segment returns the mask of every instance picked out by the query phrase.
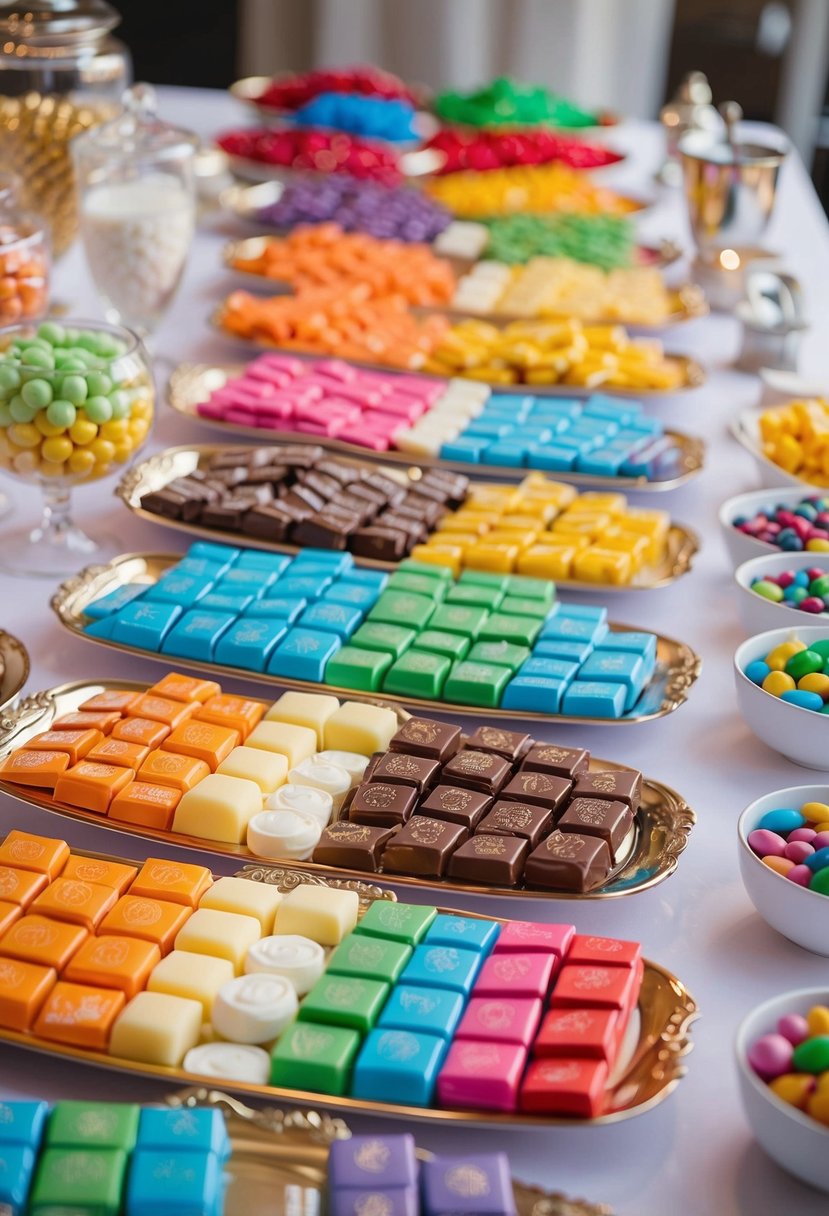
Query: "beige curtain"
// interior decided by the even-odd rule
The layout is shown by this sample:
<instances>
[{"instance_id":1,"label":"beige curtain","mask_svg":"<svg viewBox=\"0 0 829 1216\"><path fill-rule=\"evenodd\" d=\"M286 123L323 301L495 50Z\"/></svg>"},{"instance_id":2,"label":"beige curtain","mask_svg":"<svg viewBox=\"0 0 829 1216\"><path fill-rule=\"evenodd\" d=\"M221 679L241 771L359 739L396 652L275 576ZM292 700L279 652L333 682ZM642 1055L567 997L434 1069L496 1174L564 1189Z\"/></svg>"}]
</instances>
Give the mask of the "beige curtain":
<instances>
[{"instance_id":1,"label":"beige curtain","mask_svg":"<svg viewBox=\"0 0 829 1216\"><path fill-rule=\"evenodd\" d=\"M544 83L584 105L607 107L635 117L654 117L663 99L675 0L241 0L240 74L264 74L319 66L374 62L407 78L432 86L472 87L502 73Z\"/></svg>"}]
</instances>

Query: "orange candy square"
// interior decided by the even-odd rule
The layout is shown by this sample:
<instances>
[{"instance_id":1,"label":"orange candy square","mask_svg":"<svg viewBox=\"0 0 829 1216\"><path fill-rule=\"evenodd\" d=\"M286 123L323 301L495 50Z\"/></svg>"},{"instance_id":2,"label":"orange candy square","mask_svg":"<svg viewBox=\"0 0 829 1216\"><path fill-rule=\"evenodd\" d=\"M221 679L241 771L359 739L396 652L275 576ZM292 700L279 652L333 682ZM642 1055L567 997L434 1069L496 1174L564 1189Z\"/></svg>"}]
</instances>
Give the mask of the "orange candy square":
<instances>
[{"instance_id":1,"label":"orange candy square","mask_svg":"<svg viewBox=\"0 0 829 1216\"><path fill-rule=\"evenodd\" d=\"M36 915L24 915L9 928L0 940L0 957L7 957L61 970L88 936L87 930L81 926Z\"/></svg>"},{"instance_id":2,"label":"orange candy square","mask_svg":"<svg viewBox=\"0 0 829 1216\"><path fill-rule=\"evenodd\" d=\"M101 741L92 748L86 758L92 762L117 765L137 770L149 753L150 748L144 745L110 737L106 739L102 737Z\"/></svg>"},{"instance_id":3,"label":"orange candy square","mask_svg":"<svg viewBox=\"0 0 829 1216\"><path fill-rule=\"evenodd\" d=\"M9 902L25 908L29 906L34 899L46 886L48 882L46 875L13 867L0 866L0 900Z\"/></svg>"},{"instance_id":4,"label":"orange candy square","mask_svg":"<svg viewBox=\"0 0 829 1216\"><path fill-rule=\"evenodd\" d=\"M175 728L162 745L162 750L169 751L203 760L209 767L214 772L218 766L240 742L240 734L237 730L204 722L191 720Z\"/></svg>"},{"instance_id":5,"label":"orange candy square","mask_svg":"<svg viewBox=\"0 0 829 1216\"><path fill-rule=\"evenodd\" d=\"M122 718L120 713L111 711L85 712L76 711L65 715L53 722L51 726L52 731L95 729L100 731L104 734L108 734L116 723Z\"/></svg>"},{"instance_id":6,"label":"orange candy square","mask_svg":"<svg viewBox=\"0 0 829 1216\"><path fill-rule=\"evenodd\" d=\"M177 805L183 795L181 791L172 787L138 781L133 781L118 794L110 806L109 817L111 819L166 831L170 829Z\"/></svg>"},{"instance_id":7,"label":"orange candy square","mask_svg":"<svg viewBox=\"0 0 829 1216\"><path fill-rule=\"evenodd\" d=\"M19 784L53 790L60 776L70 764L70 756L64 752L52 751L31 751L24 749L19 749L7 756L0 764L0 778Z\"/></svg>"},{"instance_id":8,"label":"orange candy square","mask_svg":"<svg viewBox=\"0 0 829 1216\"><path fill-rule=\"evenodd\" d=\"M85 882L94 883L113 888L119 895L124 893L137 873L137 866L129 865L72 853L61 876Z\"/></svg>"},{"instance_id":9,"label":"orange candy square","mask_svg":"<svg viewBox=\"0 0 829 1216\"><path fill-rule=\"evenodd\" d=\"M178 862L149 858L144 864L129 890L131 895L167 900L193 908L197 906L201 897L212 884L212 874L206 867Z\"/></svg>"},{"instance_id":10,"label":"orange candy square","mask_svg":"<svg viewBox=\"0 0 829 1216\"><path fill-rule=\"evenodd\" d=\"M202 703L221 692L220 685L214 681L187 676L179 673L172 672L165 676L148 690L148 694L183 702L197 701Z\"/></svg>"},{"instance_id":11,"label":"orange candy square","mask_svg":"<svg viewBox=\"0 0 829 1216\"><path fill-rule=\"evenodd\" d=\"M128 894L120 898L112 910L108 912L98 928L99 936L114 935L140 938L157 944L164 956L172 948L176 935L191 914L192 909L172 902L133 896ZM3 947L4 938L0 943L0 953Z\"/></svg>"},{"instance_id":12,"label":"orange candy square","mask_svg":"<svg viewBox=\"0 0 829 1216\"><path fill-rule=\"evenodd\" d=\"M158 747L170 732L170 728L161 723L144 718L132 717L127 717L114 726L111 734L111 738L145 746L151 749Z\"/></svg>"},{"instance_id":13,"label":"orange candy square","mask_svg":"<svg viewBox=\"0 0 829 1216\"><path fill-rule=\"evenodd\" d=\"M15 960L0 958L0 1026L6 1029L21 1032L28 1030L58 978L53 968Z\"/></svg>"},{"instance_id":14,"label":"orange candy square","mask_svg":"<svg viewBox=\"0 0 829 1216\"><path fill-rule=\"evenodd\" d=\"M145 987L151 971L162 958L158 945L146 940L127 936L106 935L88 939L70 961L63 973L63 978L71 982L121 990L129 1000Z\"/></svg>"},{"instance_id":15,"label":"orange candy square","mask_svg":"<svg viewBox=\"0 0 829 1216\"><path fill-rule=\"evenodd\" d=\"M83 712L113 712L124 713L133 702L139 694L135 691L103 690L80 705L78 709Z\"/></svg>"},{"instance_id":16,"label":"orange candy square","mask_svg":"<svg viewBox=\"0 0 829 1216\"><path fill-rule=\"evenodd\" d=\"M55 800L90 811L106 814L115 795L135 778L134 770L108 764L102 764L84 760L66 771L57 781L54 793Z\"/></svg>"},{"instance_id":17,"label":"orange candy square","mask_svg":"<svg viewBox=\"0 0 829 1216\"><path fill-rule=\"evenodd\" d=\"M87 755L96 745L104 740L104 736L101 731L89 729L74 731L52 730L40 733L27 741L26 750L51 751L66 752L70 758L70 763L74 764Z\"/></svg>"},{"instance_id":18,"label":"orange candy square","mask_svg":"<svg viewBox=\"0 0 829 1216\"><path fill-rule=\"evenodd\" d=\"M42 1038L93 1050L107 1050L112 1025L126 1003L123 991L74 984L58 981L48 996L33 1026L33 1033Z\"/></svg>"},{"instance_id":19,"label":"orange candy square","mask_svg":"<svg viewBox=\"0 0 829 1216\"><path fill-rule=\"evenodd\" d=\"M222 694L210 698L194 715L197 720L238 730L243 742L265 714L265 705L261 702L226 694Z\"/></svg>"},{"instance_id":20,"label":"orange candy square","mask_svg":"<svg viewBox=\"0 0 829 1216\"><path fill-rule=\"evenodd\" d=\"M61 876L49 885L35 900L31 909L33 913L84 926L89 932L94 932L96 926L114 905L118 897L114 888L73 878Z\"/></svg>"},{"instance_id":21,"label":"orange candy square","mask_svg":"<svg viewBox=\"0 0 829 1216\"><path fill-rule=\"evenodd\" d=\"M22 914L23 910L20 905L5 901L0 901L0 937Z\"/></svg>"},{"instance_id":22,"label":"orange candy square","mask_svg":"<svg viewBox=\"0 0 829 1216\"><path fill-rule=\"evenodd\" d=\"M141 717L160 722L172 728L178 725L192 715L198 707L198 702L190 702L186 703L146 693L139 695L129 708L128 716Z\"/></svg>"},{"instance_id":23,"label":"orange candy square","mask_svg":"<svg viewBox=\"0 0 829 1216\"><path fill-rule=\"evenodd\" d=\"M51 880L62 872L69 858L70 853L68 843L58 839L43 837L17 830L13 830L8 833L0 847L0 864L3 864L44 874Z\"/></svg>"},{"instance_id":24,"label":"orange candy square","mask_svg":"<svg viewBox=\"0 0 829 1216\"><path fill-rule=\"evenodd\" d=\"M204 761L170 752L160 750L151 752L138 771L137 776L139 781L171 786L185 793L210 773L210 769Z\"/></svg>"}]
</instances>

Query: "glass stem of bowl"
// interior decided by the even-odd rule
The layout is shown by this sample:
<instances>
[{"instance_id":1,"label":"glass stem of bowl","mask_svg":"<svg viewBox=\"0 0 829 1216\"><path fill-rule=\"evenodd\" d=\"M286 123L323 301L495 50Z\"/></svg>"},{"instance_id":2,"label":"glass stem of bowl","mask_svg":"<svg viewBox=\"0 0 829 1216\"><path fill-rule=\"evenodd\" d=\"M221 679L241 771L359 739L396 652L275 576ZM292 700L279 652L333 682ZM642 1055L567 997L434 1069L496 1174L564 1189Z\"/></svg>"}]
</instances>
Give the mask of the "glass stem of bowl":
<instances>
[{"instance_id":1,"label":"glass stem of bowl","mask_svg":"<svg viewBox=\"0 0 829 1216\"><path fill-rule=\"evenodd\" d=\"M85 555L93 553L97 546L74 522L71 516L71 487L57 482L42 484L43 508L40 524L31 532L31 542L35 544L44 542L54 548Z\"/></svg>"}]
</instances>

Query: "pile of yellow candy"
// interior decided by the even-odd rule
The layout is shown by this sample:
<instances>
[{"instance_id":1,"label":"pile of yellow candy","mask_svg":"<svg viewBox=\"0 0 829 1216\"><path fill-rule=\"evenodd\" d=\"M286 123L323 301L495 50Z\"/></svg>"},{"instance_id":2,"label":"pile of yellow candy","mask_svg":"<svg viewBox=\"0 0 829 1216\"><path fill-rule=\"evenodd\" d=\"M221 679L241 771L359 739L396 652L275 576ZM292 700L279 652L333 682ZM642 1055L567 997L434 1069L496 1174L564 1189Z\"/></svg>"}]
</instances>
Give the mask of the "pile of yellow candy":
<instances>
[{"instance_id":1,"label":"pile of yellow candy","mask_svg":"<svg viewBox=\"0 0 829 1216\"><path fill-rule=\"evenodd\" d=\"M642 208L637 201L590 182L583 171L576 171L558 163L545 166L516 166L479 172L467 171L440 176L426 183L425 188L430 195L457 216L466 218L501 215L518 212L567 212L590 215L626 215Z\"/></svg>"},{"instance_id":2,"label":"pile of yellow candy","mask_svg":"<svg viewBox=\"0 0 829 1216\"><path fill-rule=\"evenodd\" d=\"M782 469L808 483L822 487L829 487L829 402L821 399L795 400L766 410L760 415L759 430L764 454Z\"/></svg>"},{"instance_id":3,"label":"pile of yellow candy","mask_svg":"<svg viewBox=\"0 0 829 1216\"><path fill-rule=\"evenodd\" d=\"M501 328L476 319L461 322L451 327L437 343L431 355L426 358L420 370L447 377L460 376L498 385L521 383L539 386L557 384L594 388L603 386L621 389L671 391L685 386L686 378L683 364L665 355L661 342L654 339L631 339L621 326L600 325L588 326L577 320L513 322Z\"/></svg>"},{"instance_id":4,"label":"pile of yellow candy","mask_svg":"<svg viewBox=\"0 0 829 1216\"><path fill-rule=\"evenodd\" d=\"M676 293L669 292L658 269L642 267L618 269L608 272L567 258L535 257L524 266L512 266L490 261L479 262L459 280L453 303L454 308L464 307L469 312L492 313L525 317L573 317L587 322L598 319L629 324L655 326L666 323L676 306Z\"/></svg>"},{"instance_id":5,"label":"pile of yellow candy","mask_svg":"<svg viewBox=\"0 0 829 1216\"><path fill-rule=\"evenodd\" d=\"M665 557L671 520L665 511L630 508L624 494L589 492L578 495L574 487L548 479L541 473L530 474L519 485L473 484L461 509L444 515L427 542L414 548L411 556L418 561L449 567L457 575L462 568L511 573L555 580L575 580L599 584L626 585L644 568L658 564Z\"/></svg>"}]
</instances>

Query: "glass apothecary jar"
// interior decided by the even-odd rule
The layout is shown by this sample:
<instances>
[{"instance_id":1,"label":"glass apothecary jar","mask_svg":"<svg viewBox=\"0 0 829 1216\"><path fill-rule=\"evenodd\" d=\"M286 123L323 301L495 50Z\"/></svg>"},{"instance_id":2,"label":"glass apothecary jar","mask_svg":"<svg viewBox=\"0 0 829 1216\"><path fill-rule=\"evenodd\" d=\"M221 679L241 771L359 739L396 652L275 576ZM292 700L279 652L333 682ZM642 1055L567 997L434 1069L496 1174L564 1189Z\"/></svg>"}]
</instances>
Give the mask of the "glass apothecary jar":
<instances>
[{"instance_id":1,"label":"glass apothecary jar","mask_svg":"<svg viewBox=\"0 0 829 1216\"><path fill-rule=\"evenodd\" d=\"M13 169L21 181L21 206L42 216L49 226L53 253L58 257L71 243L77 231L77 196L68 142L77 134L117 114L121 97L132 76L128 50L110 34L120 17L105 0L36 0L30 5L0 0L0 165Z\"/></svg>"}]
</instances>

